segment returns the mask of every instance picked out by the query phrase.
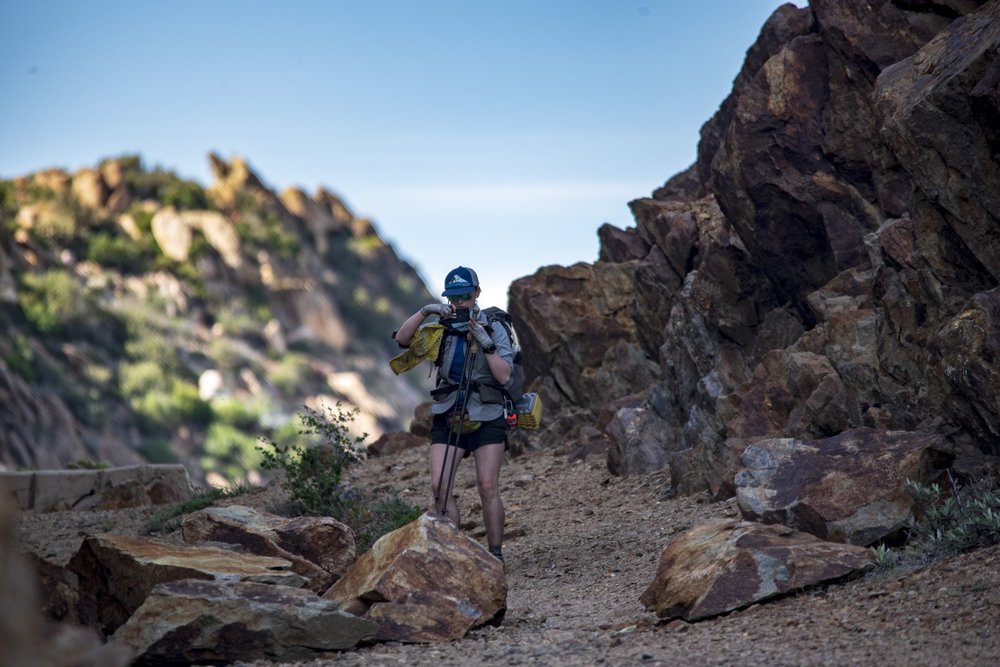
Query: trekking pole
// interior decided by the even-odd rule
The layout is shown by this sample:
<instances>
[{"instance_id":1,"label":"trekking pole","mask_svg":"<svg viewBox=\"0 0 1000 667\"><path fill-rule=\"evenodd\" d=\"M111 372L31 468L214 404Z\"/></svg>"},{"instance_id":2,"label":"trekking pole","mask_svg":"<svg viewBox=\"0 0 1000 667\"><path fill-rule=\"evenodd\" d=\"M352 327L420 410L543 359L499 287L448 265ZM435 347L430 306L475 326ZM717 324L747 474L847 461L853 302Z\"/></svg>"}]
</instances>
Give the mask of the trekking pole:
<instances>
[{"instance_id":1,"label":"trekking pole","mask_svg":"<svg viewBox=\"0 0 1000 667\"><path fill-rule=\"evenodd\" d=\"M457 460L459 447L458 443L461 433L461 422L463 421L468 398L469 389L471 385L471 371L470 366L475 362L475 353L474 348L476 344L473 339L466 347L462 370L458 388L459 393L456 399L456 405L461 398L461 405L458 412L453 412L453 416L449 421L449 434L442 467L439 477L435 501L439 513L444 515L454 482L454 471L449 469L449 455L454 451L451 466L454 466ZM449 470L445 492L444 501L440 503L442 488L444 483L446 470ZM456 429L456 421L460 425Z\"/></svg>"}]
</instances>

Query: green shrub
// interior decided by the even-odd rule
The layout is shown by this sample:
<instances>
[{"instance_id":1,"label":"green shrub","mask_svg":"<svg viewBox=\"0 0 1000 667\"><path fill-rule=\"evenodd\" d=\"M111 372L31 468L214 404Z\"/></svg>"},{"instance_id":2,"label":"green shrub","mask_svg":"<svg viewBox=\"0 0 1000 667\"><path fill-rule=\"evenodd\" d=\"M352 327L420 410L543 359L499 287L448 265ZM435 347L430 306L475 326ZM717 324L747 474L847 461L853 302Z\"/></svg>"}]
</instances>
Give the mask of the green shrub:
<instances>
[{"instance_id":1,"label":"green shrub","mask_svg":"<svg viewBox=\"0 0 1000 667\"><path fill-rule=\"evenodd\" d=\"M97 462L87 459L81 459L73 463L66 465L67 469L98 470L110 468L111 464L103 461Z\"/></svg>"},{"instance_id":2,"label":"green shrub","mask_svg":"<svg viewBox=\"0 0 1000 667\"><path fill-rule=\"evenodd\" d=\"M43 209L29 232L31 237L44 246L52 248L64 247L72 241L77 232L77 222L75 213L69 206L61 203Z\"/></svg>"},{"instance_id":3,"label":"green shrub","mask_svg":"<svg viewBox=\"0 0 1000 667\"><path fill-rule=\"evenodd\" d=\"M179 516L203 509L212 505L217 501L222 499L242 496L253 491L254 487L243 484L224 489L214 487L200 492L186 500L171 504L151 516L147 529L149 533L168 532L179 528Z\"/></svg>"},{"instance_id":4,"label":"green shrub","mask_svg":"<svg viewBox=\"0 0 1000 667\"><path fill-rule=\"evenodd\" d=\"M199 428L209 424L212 416L211 406L200 398L197 387L190 383L173 378L170 393L166 394L158 389L152 389L140 397L131 399L130 405L141 417L147 430L151 432L177 429L181 424Z\"/></svg>"},{"instance_id":5,"label":"green shrub","mask_svg":"<svg viewBox=\"0 0 1000 667\"><path fill-rule=\"evenodd\" d=\"M283 471L282 485L287 490L292 501L307 514L334 517L349 526L353 531L359 552L367 551L380 536L416 519L421 513L420 508L410 505L392 490L365 492L346 488L340 483L343 470L363 457L361 444L367 436L350 437L348 426L358 412L357 408L344 413L339 402L335 410L328 408L322 413L306 408L299 418L303 425L300 435L318 435L322 441L319 446L267 443L270 447L262 448L264 469Z\"/></svg>"},{"instance_id":6,"label":"green shrub","mask_svg":"<svg viewBox=\"0 0 1000 667\"><path fill-rule=\"evenodd\" d=\"M338 401L336 409L327 407L323 413L306 407L304 413L298 415L303 427L299 434L320 436L321 440L319 447L299 444L281 445L271 442L260 448L263 456L262 467L266 470L279 470L284 472L283 487L289 492L290 498L310 514L333 516L332 512L337 506L342 472L347 466L364 458L362 444L368 434L351 438L348 426L359 412L356 408L345 412Z\"/></svg>"},{"instance_id":7,"label":"green shrub","mask_svg":"<svg viewBox=\"0 0 1000 667\"><path fill-rule=\"evenodd\" d=\"M159 188L159 199L166 206L173 206L179 210L204 210L210 207L209 200L203 187L196 182L175 178L166 180Z\"/></svg>"},{"instance_id":8,"label":"green shrub","mask_svg":"<svg viewBox=\"0 0 1000 667\"><path fill-rule=\"evenodd\" d=\"M226 479L232 481L246 478L248 471L259 468L263 459L255 437L231 425L222 423L214 423L209 426L205 436L204 449L205 455L202 459L203 470L217 472Z\"/></svg>"},{"instance_id":9,"label":"green shrub","mask_svg":"<svg viewBox=\"0 0 1000 667\"><path fill-rule=\"evenodd\" d=\"M146 237L152 237L152 220L154 216L154 212L137 205L130 208L130 213L138 228Z\"/></svg>"},{"instance_id":10,"label":"green shrub","mask_svg":"<svg viewBox=\"0 0 1000 667\"><path fill-rule=\"evenodd\" d=\"M9 368L28 382L36 380L36 354L27 337L17 334L9 339L9 348L4 355L4 360Z\"/></svg>"},{"instance_id":11,"label":"green shrub","mask_svg":"<svg viewBox=\"0 0 1000 667\"><path fill-rule=\"evenodd\" d=\"M98 306L89 293L66 272L53 269L40 274L24 274L22 282L22 289L18 290L18 303L27 320L41 333L47 334L58 333L66 333L75 328L88 325L94 318Z\"/></svg>"},{"instance_id":12,"label":"green shrub","mask_svg":"<svg viewBox=\"0 0 1000 667\"><path fill-rule=\"evenodd\" d=\"M908 485L918 506L922 508L918 518L909 525L910 540L918 547L937 556L953 555L974 549L1000 543L1000 491L991 480L980 480L961 489L954 487L951 495L945 494L938 484L924 485L910 481Z\"/></svg>"},{"instance_id":13,"label":"green shrub","mask_svg":"<svg viewBox=\"0 0 1000 667\"><path fill-rule=\"evenodd\" d=\"M5 179L0 179L0 217L3 213L15 211L18 208L15 187L13 181Z\"/></svg>"},{"instance_id":14,"label":"green shrub","mask_svg":"<svg viewBox=\"0 0 1000 667\"><path fill-rule=\"evenodd\" d=\"M214 422L228 425L241 430L247 431L257 428L264 407L258 401L248 401L244 399L233 397L216 398L211 401Z\"/></svg>"},{"instance_id":15,"label":"green shrub","mask_svg":"<svg viewBox=\"0 0 1000 667\"><path fill-rule=\"evenodd\" d=\"M269 211L260 206L250 206L251 210L241 217L236 229L242 243L250 250L266 250L275 254L282 259L292 259L297 255L300 249L299 239L295 233L286 228L280 217L275 213Z\"/></svg>"},{"instance_id":16,"label":"green shrub","mask_svg":"<svg viewBox=\"0 0 1000 667\"><path fill-rule=\"evenodd\" d=\"M85 258L107 268L115 269L123 273L135 274L142 273L150 264L154 254L149 245L140 241L136 241L123 234L115 234L104 232L96 232L88 239L85 254Z\"/></svg>"},{"instance_id":17,"label":"green shrub","mask_svg":"<svg viewBox=\"0 0 1000 667\"><path fill-rule=\"evenodd\" d=\"M158 363L154 361L140 361L135 363L122 363L119 368L119 388L121 396L127 399L139 397L154 391L165 392L170 383Z\"/></svg>"},{"instance_id":18,"label":"green shrub","mask_svg":"<svg viewBox=\"0 0 1000 667\"><path fill-rule=\"evenodd\" d=\"M268 379L281 395L287 398L291 398L301 393L304 377L310 371L308 362L303 355L295 354L285 354L277 364L273 364L268 373Z\"/></svg>"},{"instance_id":19,"label":"green shrub","mask_svg":"<svg viewBox=\"0 0 1000 667\"><path fill-rule=\"evenodd\" d=\"M408 503L391 488L376 491L344 494L339 501L335 514L337 519L351 528L355 537L358 554L367 552L380 537L417 519L422 514L422 509Z\"/></svg>"},{"instance_id":20,"label":"green shrub","mask_svg":"<svg viewBox=\"0 0 1000 667\"><path fill-rule=\"evenodd\" d=\"M139 447L138 451L149 463L156 464L162 464L177 463L181 461L174 450L169 439L162 437L154 437L147 438Z\"/></svg>"},{"instance_id":21,"label":"green shrub","mask_svg":"<svg viewBox=\"0 0 1000 667\"><path fill-rule=\"evenodd\" d=\"M919 565L979 548L1000 544L1000 488L994 478L983 478L960 488L953 481L950 494L946 492L936 483L928 485L912 481L906 483L916 506L915 518L907 525L907 542L903 548L891 550L882 544L872 549L877 565L882 570L898 566Z\"/></svg>"}]
</instances>

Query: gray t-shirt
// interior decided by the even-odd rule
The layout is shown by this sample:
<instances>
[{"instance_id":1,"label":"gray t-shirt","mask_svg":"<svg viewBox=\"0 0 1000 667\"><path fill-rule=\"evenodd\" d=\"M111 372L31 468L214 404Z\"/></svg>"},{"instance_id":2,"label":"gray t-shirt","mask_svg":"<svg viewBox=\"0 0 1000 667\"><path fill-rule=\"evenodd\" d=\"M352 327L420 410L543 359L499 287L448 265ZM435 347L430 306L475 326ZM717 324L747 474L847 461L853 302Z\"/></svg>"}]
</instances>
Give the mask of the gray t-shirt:
<instances>
[{"instance_id":1,"label":"gray t-shirt","mask_svg":"<svg viewBox=\"0 0 1000 667\"><path fill-rule=\"evenodd\" d=\"M503 415L503 403L483 403L479 391L471 391L468 396L466 407L470 419L474 421L490 421ZM497 347L495 354L500 355L513 369L513 351L511 342L503 326L495 321L490 329L486 316L480 311L477 315L477 319L490 333L492 341ZM452 366L457 348L457 336L446 334L442 353L437 385L438 389L457 384L447 379L448 371ZM474 361L470 358L472 365L471 383L483 382L497 384L497 380L490 371L485 354L476 345ZM432 404L433 414L441 414L450 410L458 397L459 392L455 390Z\"/></svg>"}]
</instances>

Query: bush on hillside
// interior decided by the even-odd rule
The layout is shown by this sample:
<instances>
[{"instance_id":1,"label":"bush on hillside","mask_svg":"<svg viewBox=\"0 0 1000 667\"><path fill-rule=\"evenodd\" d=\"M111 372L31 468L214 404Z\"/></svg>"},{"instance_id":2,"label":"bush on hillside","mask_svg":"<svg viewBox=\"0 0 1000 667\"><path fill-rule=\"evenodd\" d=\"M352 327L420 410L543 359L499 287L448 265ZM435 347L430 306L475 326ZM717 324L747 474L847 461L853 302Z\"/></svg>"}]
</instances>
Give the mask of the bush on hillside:
<instances>
[{"instance_id":1,"label":"bush on hillside","mask_svg":"<svg viewBox=\"0 0 1000 667\"><path fill-rule=\"evenodd\" d=\"M87 290L65 271L59 270L49 270L39 274L28 273L23 275L21 287L17 294L18 303L26 319L42 334L67 333L74 329L92 324L98 306Z\"/></svg>"},{"instance_id":2,"label":"bush on hillside","mask_svg":"<svg viewBox=\"0 0 1000 667\"><path fill-rule=\"evenodd\" d=\"M293 501L304 514L333 517L349 526L353 531L359 552L365 552L382 535L410 522L420 515L420 509L407 503L391 490L371 492L345 488L341 481L343 470L363 458L363 443L368 434L351 438L348 426L359 412L356 408L345 412L339 402L335 409L327 408L322 413L307 407L298 417L303 425L300 435L320 437L318 445L296 443L283 445L269 442L260 448L263 456L262 468L284 473L282 484Z\"/></svg>"}]
</instances>

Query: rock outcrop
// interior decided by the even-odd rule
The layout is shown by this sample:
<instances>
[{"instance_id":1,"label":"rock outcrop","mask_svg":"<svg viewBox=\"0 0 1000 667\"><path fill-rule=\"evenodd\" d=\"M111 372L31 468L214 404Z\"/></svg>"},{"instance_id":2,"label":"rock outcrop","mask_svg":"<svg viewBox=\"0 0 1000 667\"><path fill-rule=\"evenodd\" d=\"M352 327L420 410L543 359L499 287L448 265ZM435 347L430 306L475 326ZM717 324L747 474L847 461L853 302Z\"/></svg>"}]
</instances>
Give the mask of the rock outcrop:
<instances>
[{"instance_id":1,"label":"rock outcrop","mask_svg":"<svg viewBox=\"0 0 1000 667\"><path fill-rule=\"evenodd\" d=\"M859 427L883 433L902 431L936 434L960 474L980 474L1000 456L1000 407L995 359L1000 247L1000 162L996 159L1000 121L1000 2L906 3L877 0L863 5L817 0L804 9L785 4L767 21L718 113L703 128L696 164L647 198L633 200L634 229L600 228L601 255L594 265L548 267L511 285L510 309L525 347L528 379L546 400L546 424L532 438L534 446L583 440L594 425L605 433L611 471L622 476L669 466L677 490L731 497L742 451L754 443L771 439L823 440Z\"/></svg>"},{"instance_id":2,"label":"rock outcrop","mask_svg":"<svg viewBox=\"0 0 1000 667\"><path fill-rule=\"evenodd\" d=\"M341 199L324 188L312 195L290 187L280 197L240 158L209 157L216 182L206 187L160 169L146 171L138 157L123 156L71 174L57 168L3 182L0 229L0 469L56 469L81 460L119 465L171 461L186 463L195 483L223 483L246 472L239 441L271 436L306 406L343 402L359 409L352 431L376 436L405 429L425 389L419 378L393 376L384 360L397 351L388 334L419 306L433 299L414 268L400 258L369 220L355 215ZM257 414L228 423L211 406L235 400ZM203 376L215 381L196 397L192 385ZM214 435L214 454L203 451Z\"/></svg>"}]
</instances>

